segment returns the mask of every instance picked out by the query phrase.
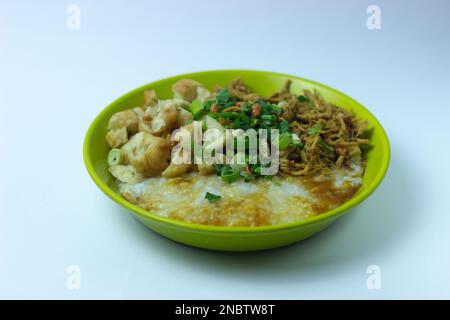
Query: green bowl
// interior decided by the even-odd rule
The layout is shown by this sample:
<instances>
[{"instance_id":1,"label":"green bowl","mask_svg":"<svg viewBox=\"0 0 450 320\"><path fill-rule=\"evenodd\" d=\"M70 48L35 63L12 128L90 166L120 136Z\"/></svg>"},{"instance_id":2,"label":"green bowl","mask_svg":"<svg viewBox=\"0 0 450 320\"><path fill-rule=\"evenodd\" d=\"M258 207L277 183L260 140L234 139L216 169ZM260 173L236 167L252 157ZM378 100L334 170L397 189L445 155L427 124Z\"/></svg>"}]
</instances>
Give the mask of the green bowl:
<instances>
[{"instance_id":1,"label":"green bowl","mask_svg":"<svg viewBox=\"0 0 450 320\"><path fill-rule=\"evenodd\" d=\"M240 70L221 70L219 71L208 71L181 75L164 79L145 85L122 96L108 106L98 115L89 128L84 141L84 162L91 177L101 190L114 201L128 210L140 221L149 228L162 235L178 242L201 248L228 251L249 251L273 248L287 245L309 237L324 229L350 209L363 201L375 190L382 180L388 168L390 155L389 141L383 128L374 116L360 104L343 93L316 82L293 76L271 72ZM367 120L370 124L371 142L372 147L364 153L367 165L363 178L363 185L356 195L350 200L338 208L301 221L272 226L254 227L223 227L186 223L159 216L155 213L149 212L129 202L121 197L113 177L109 174L106 160L109 148L105 140L109 118L118 111L142 105L143 101L143 91L150 89L155 89L159 98L168 98L172 96L171 85L179 79L186 78L197 80L210 89L217 84L225 86L235 77L239 77L255 91L263 95L269 95L282 87L286 79L293 80L291 88L293 92L298 92L302 89L318 89L325 99L346 109L351 110L359 117Z\"/></svg>"}]
</instances>

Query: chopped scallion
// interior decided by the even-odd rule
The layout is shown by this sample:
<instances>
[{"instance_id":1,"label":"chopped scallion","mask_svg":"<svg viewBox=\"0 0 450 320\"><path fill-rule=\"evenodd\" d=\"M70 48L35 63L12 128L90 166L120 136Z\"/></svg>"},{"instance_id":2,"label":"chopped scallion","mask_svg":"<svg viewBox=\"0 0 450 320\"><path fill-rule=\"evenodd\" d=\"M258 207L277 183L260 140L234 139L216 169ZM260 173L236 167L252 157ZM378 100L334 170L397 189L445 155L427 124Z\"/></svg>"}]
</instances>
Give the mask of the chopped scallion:
<instances>
[{"instance_id":1,"label":"chopped scallion","mask_svg":"<svg viewBox=\"0 0 450 320\"><path fill-rule=\"evenodd\" d=\"M334 152L334 148L330 145L325 142L326 141L320 140L319 139L318 144L321 146L326 150L329 152Z\"/></svg>"},{"instance_id":2,"label":"chopped scallion","mask_svg":"<svg viewBox=\"0 0 450 320\"><path fill-rule=\"evenodd\" d=\"M216 202L222 198L220 195L216 195L212 193L206 192L205 197L209 202L209 203L213 203Z\"/></svg>"},{"instance_id":3,"label":"chopped scallion","mask_svg":"<svg viewBox=\"0 0 450 320\"><path fill-rule=\"evenodd\" d=\"M303 95L300 95L299 94L298 99L300 102L305 102L309 100Z\"/></svg>"},{"instance_id":4,"label":"chopped scallion","mask_svg":"<svg viewBox=\"0 0 450 320\"><path fill-rule=\"evenodd\" d=\"M309 136L313 137L320 133L323 128L323 125L320 123L317 124L312 127L308 129L308 132L307 130Z\"/></svg>"},{"instance_id":5,"label":"chopped scallion","mask_svg":"<svg viewBox=\"0 0 450 320\"><path fill-rule=\"evenodd\" d=\"M118 165L122 163L123 161L123 156L124 158L122 151L119 149L114 148L109 151L107 158L108 165L111 166Z\"/></svg>"},{"instance_id":6,"label":"chopped scallion","mask_svg":"<svg viewBox=\"0 0 450 320\"><path fill-rule=\"evenodd\" d=\"M279 125L280 129L281 134L282 133L286 133L285 132L289 131L289 125L288 121L284 120L282 120Z\"/></svg>"},{"instance_id":7,"label":"chopped scallion","mask_svg":"<svg viewBox=\"0 0 450 320\"><path fill-rule=\"evenodd\" d=\"M202 110L203 110L203 106L202 102L199 99L194 99L188 109L194 115L195 115Z\"/></svg>"},{"instance_id":8,"label":"chopped scallion","mask_svg":"<svg viewBox=\"0 0 450 320\"><path fill-rule=\"evenodd\" d=\"M292 140L291 138L291 134L287 133L281 133L283 134L279 135L279 143L278 145L280 150L284 150L285 149L290 145Z\"/></svg>"},{"instance_id":9,"label":"chopped scallion","mask_svg":"<svg viewBox=\"0 0 450 320\"><path fill-rule=\"evenodd\" d=\"M222 169L221 176L222 181L229 183L231 183L238 180L240 178L240 174L239 170L234 169L230 168L227 168L223 170Z\"/></svg>"}]
</instances>

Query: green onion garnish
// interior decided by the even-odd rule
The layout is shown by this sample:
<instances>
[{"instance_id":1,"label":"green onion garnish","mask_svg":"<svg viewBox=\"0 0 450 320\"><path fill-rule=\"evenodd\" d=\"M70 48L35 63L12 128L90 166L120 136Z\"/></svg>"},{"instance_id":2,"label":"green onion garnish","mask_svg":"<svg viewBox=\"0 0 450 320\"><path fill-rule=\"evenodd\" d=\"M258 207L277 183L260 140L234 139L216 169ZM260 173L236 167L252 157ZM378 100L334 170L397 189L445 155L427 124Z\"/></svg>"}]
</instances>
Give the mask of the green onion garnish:
<instances>
[{"instance_id":1,"label":"green onion garnish","mask_svg":"<svg viewBox=\"0 0 450 320\"><path fill-rule=\"evenodd\" d=\"M334 148L321 139L321 140L318 141L318 144L321 146L326 150L330 152L334 152Z\"/></svg>"},{"instance_id":2,"label":"green onion garnish","mask_svg":"<svg viewBox=\"0 0 450 320\"><path fill-rule=\"evenodd\" d=\"M214 100L208 100L210 101L206 101L203 105L203 109L206 111L210 111L211 108L214 103Z\"/></svg>"},{"instance_id":3,"label":"green onion garnish","mask_svg":"<svg viewBox=\"0 0 450 320\"><path fill-rule=\"evenodd\" d=\"M280 129L280 132L283 133L289 131L289 125L288 121L284 120L282 120L279 125Z\"/></svg>"},{"instance_id":4,"label":"green onion garnish","mask_svg":"<svg viewBox=\"0 0 450 320\"><path fill-rule=\"evenodd\" d=\"M221 173L221 177L222 181L229 183L231 183L238 180L240 177L240 173L238 170L229 168L225 168Z\"/></svg>"},{"instance_id":5,"label":"green onion garnish","mask_svg":"<svg viewBox=\"0 0 450 320\"><path fill-rule=\"evenodd\" d=\"M256 118L252 118L251 121L251 126L253 127L257 125L258 123L259 125L260 120Z\"/></svg>"},{"instance_id":6,"label":"green onion garnish","mask_svg":"<svg viewBox=\"0 0 450 320\"><path fill-rule=\"evenodd\" d=\"M298 136L297 134L293 133L292 132L291 137L292 141L290 145L291 147L298 148L303 148L304 146L303 142L301 140Z\"/></svg>"},{"instance_id":7,"label":"green onion garnish","mask_svg":"<svg viewBox=\"0 0 450 320\"><path fill-rule=\"evenodd\" d=\"M261 120L273 121L277 118L275 116L270 114L271 115L264 114L260 116Z\"/></svg>"},{"instance_id":8,"label":"green onion garnish","mask_svg":"<svg viewBox=\"0 0 450 320\"><path fill-rule=\"evenodd\" d=\"M195 115L202 110L203 110L203 106L202 102L199 99L194 99L188 109L194 115Z\"/></svg>"},{"instance_id":9,"label":"green onion garnish","mask_svg":"<svg viewBox=\"0 0 450 320\"><path fill-rule=\"evenodd\" d=\"M290 134L286 132L287 133L281 133L283 134L279 135L279 143L278 145L280 150L283 150L287 148L291 143L292 139Z\"/></svg>"},{"instance_id":10,"label":"green onion garnish","mask_svg":"<svg viewBox=\"0 0 450 320\"><path fill-rule=\"evenodd\" d=\"M273 105L272 108L272 112L277 113L281 113L283 111L282 107L281 107L277 105Z\"/></svg>"},{"instance_id":11,"label":"green onion garnish","mask_svg":"<svg viewBox=\"0 0 450 320\"><path fill-rule=\"evenodd\" d=\"M116 148L110 150L107 157L107 161L110 167L111 166L118 165L122 163L123 161L123 154L121 150Z\"/></svg>"},{"instance_id":12,"label":"green onion garnish","mask_svg":"<svg viewBox=\"0 0 450 320\"><path fill-rule=\"evenodd\" d=\"M231 96L229 91L227 90L229 89L223 89L219 91L216 96L216 100L218 104L225 104L230 100Z\"/></svg>"},{"instance_id":13,"label":"green onion garnish","mask_svg":"<svg viewBox=\"0 0 450 320\"><path fill-rule=\"evenodd\" d=\"M210 202L208 203L212 203L216 202L222 198L220 195L217 195L207 192L206 191L205 198Z\"/></svg>"},{"instance_id":14,"label":"green onion garnish","mask_svg":"<svg viewBox=\"0 0 450 320\"><path fill-rule=\"evenodd\" d=\"M309 136L313 137L320 133L323 128L323 125L320 123L317 124L307 130Z\"/></svg>"},{"instance_id":15,"label":"green onion garnish","mask_svg":"<svg viewBox=\"0 0 450 320\"><path fill-rule=\"evenodd\" d=\"M309 100L303 95L300 95L299 94L298 99L300 102L305 102Z\"/></svg>"}]
</instances>

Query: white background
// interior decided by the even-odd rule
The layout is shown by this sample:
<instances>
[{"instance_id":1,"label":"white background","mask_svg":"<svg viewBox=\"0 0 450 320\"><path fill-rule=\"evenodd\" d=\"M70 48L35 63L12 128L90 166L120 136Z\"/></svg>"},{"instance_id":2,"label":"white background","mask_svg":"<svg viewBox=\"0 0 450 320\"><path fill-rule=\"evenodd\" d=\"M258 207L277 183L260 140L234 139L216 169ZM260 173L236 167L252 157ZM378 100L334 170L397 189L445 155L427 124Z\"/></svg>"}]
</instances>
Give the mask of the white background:
<instances>
[{"instance_id":1,"label":"white background","mask_svg":"<svg viewBox=\"0 0 450 320\"><path fill-rule=\"evenodd\" d=\"M102 1L0 1L0 298L254 298L299 299L322 298L450 298L449 108L450 70L450 5L448 1L237 1ZM82 161L82 141L89 124L106 105L129 90L164 77L192 71L227 68L260 69L287 73L319 81L347 93L371 110L384 126L391 141L392 161L384 182L370 198L323 233L293 246L259 253L235 254L211 252L187 247L165 239L148 230L101 193L89 178ZM366 26L366 9L372 3L381 7L382 30L371 31ZM382 290L368 290L366 268L374 263L382 270ZM81 270L81 289L69 290L66 286L66 267L77 264ZM66 7L76 3L81 9L81 30L68 30Z\"/></svg>"}]
</instances>

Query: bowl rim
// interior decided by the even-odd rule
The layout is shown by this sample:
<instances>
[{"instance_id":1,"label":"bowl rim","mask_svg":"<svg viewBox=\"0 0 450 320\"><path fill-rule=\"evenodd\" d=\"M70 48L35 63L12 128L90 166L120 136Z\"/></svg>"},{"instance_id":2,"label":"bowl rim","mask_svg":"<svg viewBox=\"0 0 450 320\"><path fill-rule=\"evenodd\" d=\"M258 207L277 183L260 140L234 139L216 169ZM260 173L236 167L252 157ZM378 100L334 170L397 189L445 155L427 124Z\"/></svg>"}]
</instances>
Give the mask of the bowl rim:
<instances>
[{"instance_id":1,"label":"bowl rim","mask_svg":"<svg viewBox=\"0 0 450 320\"><path fill-rule=\"evenodd\" d=\"M241 69L219 69L194 72L171 76L143 85L124 94L112 102L99 113L89 127L85 136L83 146L83 157L86 168L90 176L94 182L107 196L120 205L141 217L153 220L164 224L200 232L244 233L267 232L285 230L295 228L302 226L314 224L345 213L363 201L375 191L385 176L389 166L390 158L390 145L386 132L375 116L359 102L345 94L335 89L321 83L315 81L300 77L282 73L268 71ZM208 73L217 73L219 72L251 73L286 77L299 80L322 87L346 98L352 100L367 113L370 118L371 125L379 129L381 137L382 159L380 169L374 179L348 201L336 208L306 219L292 222L267 226L249 227L232 227L205 225L186 222L160 216L155 213L148 211L133 204L125 199L118 193L113 190L97 175L92 162L89 147L92 140L93 133L98 124L111 107L145 89L150 85L156 85L161 82Z\"/></svg>"}]
</instances>

